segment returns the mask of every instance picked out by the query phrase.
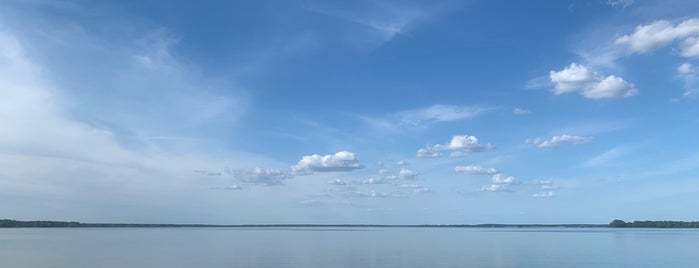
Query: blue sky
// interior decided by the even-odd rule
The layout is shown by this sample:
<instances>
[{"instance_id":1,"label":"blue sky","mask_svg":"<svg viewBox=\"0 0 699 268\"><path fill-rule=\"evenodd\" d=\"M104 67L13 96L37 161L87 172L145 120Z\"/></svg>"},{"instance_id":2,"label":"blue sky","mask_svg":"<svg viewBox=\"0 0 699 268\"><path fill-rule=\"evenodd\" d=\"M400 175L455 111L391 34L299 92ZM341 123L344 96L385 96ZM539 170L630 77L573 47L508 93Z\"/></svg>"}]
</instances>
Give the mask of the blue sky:
<instances>
[{"instance_id":1,"label":"blue sky","mask_svg":"<svg viewBox=\"0 0 699 268\"><path fill-rule=\"evenodd\" d=\"M699 2L691 1L592 0L523 2L501 1L102 1L10 1L0 5L0 218L74 220L89 222L258 223L376 223L380 224L463 223L603 223L616 219L698 220L699 216L699 70Z\"/></svg>"}]
</instances>

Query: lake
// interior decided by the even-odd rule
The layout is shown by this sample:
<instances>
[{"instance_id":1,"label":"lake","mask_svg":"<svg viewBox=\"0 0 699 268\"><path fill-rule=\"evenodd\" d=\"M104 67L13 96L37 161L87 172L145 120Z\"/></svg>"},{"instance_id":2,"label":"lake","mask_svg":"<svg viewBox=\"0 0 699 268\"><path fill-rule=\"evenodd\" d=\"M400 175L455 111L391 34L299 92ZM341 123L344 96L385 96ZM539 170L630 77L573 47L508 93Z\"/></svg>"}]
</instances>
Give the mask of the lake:
<instances>
[{"instance_id":1,"label":"lake","mask_svg":"<svg viewBox=\"0 0 699 268\"><path fill-rule=\"evenodd\" d=\"M16 228L0 229L0 267L16 268L45 267L67 268L82 267L298 267L699 267L699 229L621 229L599 228Z\"/></svg>"}]
</instances>

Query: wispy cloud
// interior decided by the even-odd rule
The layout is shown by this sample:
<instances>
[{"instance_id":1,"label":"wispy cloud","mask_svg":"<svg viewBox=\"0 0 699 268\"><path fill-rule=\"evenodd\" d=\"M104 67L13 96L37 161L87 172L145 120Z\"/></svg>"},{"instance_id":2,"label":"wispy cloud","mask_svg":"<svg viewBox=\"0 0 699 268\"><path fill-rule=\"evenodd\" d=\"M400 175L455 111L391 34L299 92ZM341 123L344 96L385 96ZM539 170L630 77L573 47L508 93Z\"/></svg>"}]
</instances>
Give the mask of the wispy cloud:
<instances>
[{"instance_id":1,"label":"wispy cloud","mask_svg":"<svg viewBox=\"0 0 699 268\"><path fill-rule=\"evenodd\" d=\"M210 197L196 191L230 183L226 177L191 172L195 170L221 170L231 159L241 165L253 165L260 157L241 157L236 153L209 154L210 144L205 141L209 134L220 130L221 126L232 127L248 108L243 92L229 86L227 81L207 76L170 52L178 42L165 31L143 27L141 32L107 42L99 35L71 20L54 20L48 15L40 19L26 17L8 27L9 17L4 17L0 25L0 93L0 117L3 121L0 136L0 166L13 166L12 170L0 170L0 192L29 197L37 202L48 202L63 205L89 198L98 208L107 203L119 202L126 205L111 208L114 215L133 215L141 212L126 211L126 207L144 211L166 203L173 206L182 205L183 196L198 196L204 204ZM183 150L178 146L184 143L198 144ZM148 137L179 137L183 138L154 140ZM182 206L182 213L196 213Z\"/></svg>"},{"instance_id":2,"label":"wispy cloud","mask_svg":"<svg viewBox=\"0 0 699 268\"><path fill-rule=\"evenodd\" d=\"M253 169L249 169L233 170L229 171L230 175L235 179L243 182L266 185L278 185L282 184L282 181L292 178L293 177L289 175L279 170L273 169L266 169L257 167Z\"/></svg>"},{"instance_id":3,"label":"wispy cloud","mask_svg":"<svg viewBox=\"0 0 699 268\"><path fill-rule=\"evenodd\" d=\"M625 8L632 5L634 2L634 0L608 0L607 3L607 5L614 7L623 8Z\"/></svg>"},{"instance_id":4,"label":"wispy cloud","mask_svg":"<svg viewBox=\"0 0 699 268\"><path fill-rule=\"evenodd\" d=\"M536 145L540 148L554 148L566 143L575 145L589 143L593 141L593 137L589 137L569 135L562 135L558 136L554 136L547 140L540 138L536 138L528 139L524 142L527 143Z\"/></svg>"},{"instance_id":5,"label":"wispy cloud","mask_svg":"<svg viewBox=\"0 0 699 268\"><path fill-rule=\"evenodd\" d=\"M582 166L587 167L610 166L617 164L618 160L626 155L632 151L628 146L619 146L608 150L602 153L592 157L583 163Z\"/></svg>"},{"instance_id":6,"label":"wispy cloud","mask_svg":"<svg viewBox=\"0 0 699 268\"><path fill-rule=\"evenodd\" d=\"M551 191L541 191L534 194L533 193L533 197L542 198L547 198L555 196L553 195L555 194Z\"/></svg>"},{"instance_id":7,"label":"wispy cloud","mask_svg":"<svg viewBox=\"0 0 699 268\"><path fill-rule=\"evenodd\" d=\"M448 122L464 120L476 117L484 113L489 109L477 106L465 106L443 105L434 105L432 106L415 110L402 111L397 113L396 116L402 124L415 125L421 125L436 122Z\"/></svg>"},{"instance_id":8,"label":"wispy cloud","mask_svg":"<svg viewBox=\"0 0 699 268\"><path fill-rule=\"evenodd\" d=\"M422 3L416 2L382 1L378 2L372 1L352 1L340 6L334 5L330 5L317 1L311 1L306 5L307 10L335 18L358 25L367 33L364 38L369 38L372 43L380 44L387 42L400 35L405 34L415 25L428 20L433 16L444 9L444 5L431 2Z\"/></svg>"},{"instance_id":9,"label":"wispy cloud","mask_svg":"<svg viewBox=\"0 0 699 268\"><path fill-rule=\"evenodd\" d=\"M454 168L455 173L456 172L470 174L495 174L500 173L494 168L484 168L480 166L458 166Z\"/></svg>"},{"instance_id":10,"label":"wispy cloud","mask_svg":"<svg viewBox=\"0 0 699 268\"><path fill-rule=\"evenodd\" d=\"M526 115L531 114L531 111L529 110L524 109L520 108L516 108L513 110L513 114L516 115Z\"/></svg>"},{"instance_id":11,"label":"wispy cloud","mask_svg":"<svg viewBox=\"0 0 699 268\"><path fill-rule=\"evenodd\" d=\"M685 90L681 96L673 99L675 101L698 98L699 94L699 73L696 68L692 63L685 62L680 65L676 68L676 75L677 79L681 80L684 85Z\"/></svg>"}]
</instances>

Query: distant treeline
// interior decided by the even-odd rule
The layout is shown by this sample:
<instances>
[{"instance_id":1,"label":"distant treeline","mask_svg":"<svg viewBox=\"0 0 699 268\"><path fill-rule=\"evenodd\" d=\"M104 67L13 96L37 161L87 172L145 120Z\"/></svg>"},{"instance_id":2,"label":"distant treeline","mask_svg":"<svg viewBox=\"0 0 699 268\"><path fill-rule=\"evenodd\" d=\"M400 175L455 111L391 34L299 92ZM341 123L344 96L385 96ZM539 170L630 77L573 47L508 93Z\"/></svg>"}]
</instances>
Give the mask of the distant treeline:
<instances>
[{"instance_id":1,"label":"distant treeline","mask_svg":"<svg viewBox=\"0 0 699 268\"><path fill-rule=\"evenodd\" d=\"M616 228L699 228L699 222L670 221L642 221L626 222L622 220L616 220L612 221L609 225L609 227Z\"/></svg>"},{"instance_id":2,"label":"distant treeline","mask_svg":"<svg viewBox=\"0 0 699 268\"><path fill-rule=\"evenodd\" d=\"M224 227L247 228L299 228L303 227L362 228L382 227L391 228L580 228L607 227L607 224L477 224L473 225L461 224L429 225L430 224L418 225L387 225L365 224L252 224L230 225L192 224L139 224L117 223L88 223L55 221L20 221L5 219L0 221L0 228L21 228L38 227L42 228L53 227Z\"/></svg>"},{"instance_id":3,"label":"distant treeline","mask_svg":"<svg viewBox=\"0 0 699 268\"><path fill-rule=\"evenodd\" d=\"M222 225L187 224L136 224L114 223L83 223L77 222L55 221L19 221L7 219L0 220L0 228L24 228L37 227L41 228L60 227L225 227Z\"/></svg>"},{"instance_id":4,"label":"distant treeline","mask_svg":"<svg viewBox=\"0 0 699 268\"><path fill-rule=\"evenodd\" d=\"M0 228L24 227L79 227L81 223L77 222L73 222L53 221L18 221L6 219L0 221Z\"/></svg>"}]
</instances>

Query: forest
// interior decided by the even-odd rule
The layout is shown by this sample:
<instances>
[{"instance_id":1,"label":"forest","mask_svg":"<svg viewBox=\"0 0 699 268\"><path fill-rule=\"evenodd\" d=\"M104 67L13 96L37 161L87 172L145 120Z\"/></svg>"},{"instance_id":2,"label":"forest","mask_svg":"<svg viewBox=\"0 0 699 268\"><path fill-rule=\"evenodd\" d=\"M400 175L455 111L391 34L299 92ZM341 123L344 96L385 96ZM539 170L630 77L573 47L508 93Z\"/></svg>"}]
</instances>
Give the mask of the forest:
<instances>
[{"instance_id":1,"label":"forest","mask_svg":"<svg viewBox=\"0 0 699 268\"><path fill-rule=\"evenodd\" d=\"M699 222L672 221L642 221L626 222L622 220L616 220L612 221L609 225L609 227L616 228L699 228Z\"/></svg>"}]
</instances>

